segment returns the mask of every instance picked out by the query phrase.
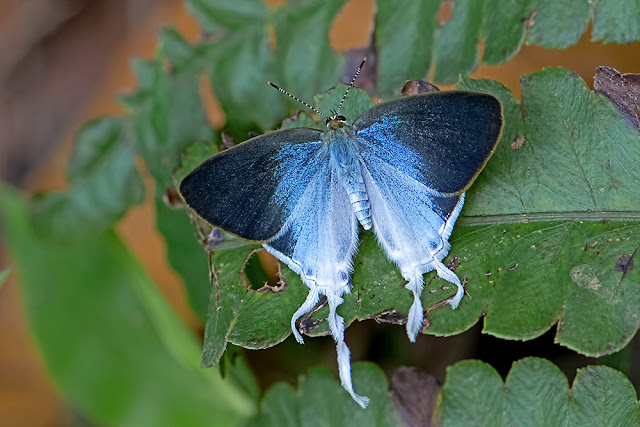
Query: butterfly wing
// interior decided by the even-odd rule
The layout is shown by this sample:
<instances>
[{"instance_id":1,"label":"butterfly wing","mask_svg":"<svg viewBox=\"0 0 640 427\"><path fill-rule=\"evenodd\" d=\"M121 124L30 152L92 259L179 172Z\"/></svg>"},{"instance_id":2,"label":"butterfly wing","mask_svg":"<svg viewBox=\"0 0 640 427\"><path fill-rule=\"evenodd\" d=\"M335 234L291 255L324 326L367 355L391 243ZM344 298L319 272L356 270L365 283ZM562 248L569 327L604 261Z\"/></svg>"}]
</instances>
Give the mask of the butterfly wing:
<instances>
[{"instance_id":1,"label":"butterfly wing","mask_svg":"<svg viewBox=\"0 0 640 427\"><path fill-rule=\"evenodd\" d=\"M377 105L363 114L354 124L361 155L363 175L369 198L374 231L389 258L397 264L415 298L408 317L407 334L413 342L422 325L423 313L420 297L423 286L423 274L435 269L440 277L456 285L458 290L454 298L448 302L456 308L465 292L458 277L441 262L450 248L448 239L464 202L464 194L491 155L500 137L502 126L502 107L493 96L463 92L443 92L415 96Z\"/></svg>"},{"instance_id":2,"label":"butterfly wing","mask_svg":"<svg viewBox=\"0 0 640 427\"><path fill-rule=\"evenodd\" d=\"M259 136L226 150L204 162L184 178L179 187L180 192L187 205L210 224L245 239L255 241L265 241L278 234L317 172L318 165L312 161L322 145L322 132L312 129L300 128L273 132Z\"/></svg>"},{"instance_id":3,"label":"butterfly wing","mask_svg":"<svg viewBox=\"0 0 640 427\"><path fill-rule=\"evenodd\" d=\"M485 94L457 91L417 95L379 104L368 110L355 121L354 126L365 151L375 155L399 171L441 193L462 194L470 186L493 152L501 134L503 121L501 104L495 97Z\"/></svg>"},{"instance_id":4,"label":"butterfly wing","mask_svg":"<svg viewBox=\"0 0 640 427\"><path fill-rule=\"evenodd\" d=\"M358 224L350 204L343 180L333 168L328 148L322 141L322 132L310 129L294 129L275 132L258 137L230 149L206 161L187 176L180 185L180 191L188 206L209 223L248 240L262 241L265 248L299 275L310 290L307 299L292 317L291 325L295 338L302 343L302 338L296 327L296 320L314 307L322 294L326 295L330 311L328 321L337 346L340 376L344 387L359 404L366 406L367 399L355 394L351 383L349 350L344 341L344 320L335 310L343 302L342 295L349 291L349 279L352 268L351 262L357 246Z\"/></svg>"}]
</instances>

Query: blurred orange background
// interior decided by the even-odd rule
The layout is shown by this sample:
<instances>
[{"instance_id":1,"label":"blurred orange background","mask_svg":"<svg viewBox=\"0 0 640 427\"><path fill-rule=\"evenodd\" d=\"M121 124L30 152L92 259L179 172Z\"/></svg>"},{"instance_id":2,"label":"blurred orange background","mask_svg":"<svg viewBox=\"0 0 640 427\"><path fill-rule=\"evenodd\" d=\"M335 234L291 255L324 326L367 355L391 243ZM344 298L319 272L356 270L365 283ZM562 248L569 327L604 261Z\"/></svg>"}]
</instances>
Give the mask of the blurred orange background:
<instances>
[{"instance_id":1,"label":"blurred orange background","mask_svg":"<svg viewBox=\"0 0 640 427\"><path fill-rule=\"evenodd\" d=\"M196 41L201 33L198 24L179 0L93 0L4 0L0 5L0 178L22 188L28 193L65 188L64 170L75 134L84 122L97 116L123 114L124 110L116 101L116 96L134 90L135 80L129 64L133 57L152 58L155 54L157 35L162 26L174 27L190 41ZM74 412L57 393L43 369L38 353L29 334L20 303L19 286L13 274L0 290L0 426L51 426L75 424L82 416ZM519 79L521 75L537 71L546 66L564 66L577 72L592 87L594 70L598 65L608 65L622 72L640 72L640 42L623 46L591 43L589 29L578 45L562 51L526 46L512 61L502 66L482 66L471 76L498 80L520 96ZM131 210L118 229L177 311L193 328L199 327L185 302L181 281L166 264L164 243L154 229L152 199L148 196L145 204ZM366 46L375 10L375 0L351 0L337 18L330 35L332 47L340 51ZM9 265L9 258L0 246L0 271ZM212 106L211 123L221 123L222 119ZM152 181L147 177L148 195L153 194Z\"/></svg>"}]
</instances>

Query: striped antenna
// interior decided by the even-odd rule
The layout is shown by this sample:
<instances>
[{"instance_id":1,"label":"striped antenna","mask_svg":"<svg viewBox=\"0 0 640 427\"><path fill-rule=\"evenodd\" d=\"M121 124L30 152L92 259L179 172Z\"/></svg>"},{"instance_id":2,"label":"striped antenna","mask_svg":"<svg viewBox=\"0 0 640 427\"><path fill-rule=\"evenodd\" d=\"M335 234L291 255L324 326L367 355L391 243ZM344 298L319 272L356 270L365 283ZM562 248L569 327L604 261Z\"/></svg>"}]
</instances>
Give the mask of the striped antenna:
<instances>
[{"instance_id":1,"label":"striped antenna","mask_svg":"<svg viewBox=\"0 0 640 427\"><path fill-rule=\"evenodd\" d=\"M328 118L325 114L319 111L315 108L311 106L307 103L300 99L292 95L283 89L271 82L268 82L268 84L297 101L308 107L308 108L326 118Z\"/></svg>"},{"instance_id":2,"label":"striped antenna","mask_svg":"<svg viewBox=\"0 0 640 427\"><path fill-rule=\"evenodd\" d=\"M336 115L338 115L345 100L349 91L353 85L361 70L367 58L365 57L364 57L354 76L351 81L343 97L335 114Z\"/></svg>"}]
</instances>

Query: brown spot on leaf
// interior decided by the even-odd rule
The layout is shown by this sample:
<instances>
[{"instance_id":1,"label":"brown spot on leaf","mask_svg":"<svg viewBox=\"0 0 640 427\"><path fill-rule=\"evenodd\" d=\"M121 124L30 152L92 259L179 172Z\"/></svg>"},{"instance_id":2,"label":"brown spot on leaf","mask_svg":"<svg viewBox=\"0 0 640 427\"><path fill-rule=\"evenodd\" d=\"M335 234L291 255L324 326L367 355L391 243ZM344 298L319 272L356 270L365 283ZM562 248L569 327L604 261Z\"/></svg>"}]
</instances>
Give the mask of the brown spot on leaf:
<instances>
[{"instance_id":1,"label":"brown spot on leaf","mask_svg":"<svg viewBox=\"0 0 640 427\"><path fill-rule=\"evenodd\" d=\"M602 66L598 68L594 77L594 90L606 96L622 114L629 123L640 132L640 74L628 73L621 73L612 67Z\"/></svg>"},{"instance_id":2,"label":"brown spot on leaf","mask_svg":"<svg viewBox=\"0 0 640 427\"><path fill-rule=\"evenodd\" d=\"M451 271L455 271L460 265L461 264L459 258L456 256L455 256L451 258L447 265L447 266Z\"/></svg>"},{"instance_id":3,"label":"brown spot on leaf","mask_svg":"<svg viewBox=\"0 0 640 427\"><path fill-rule=\"evenodd\" d=\"M310 331L314 329L321 323L327 319L313 319L313 315L319 310L328 304L328 301L326 295L321 295L318 302L314 308L308 313L300 317L299 322L298 331L302 334L308 335Z\"/></svg>"},{"instance_id":4,"label":"brown spot on leaf","mask_svg":"<svg viewBox=\"0 0 640 427\"><path fill-rule=\"evenodd\" d=\"M589 243L588 243L581 249L584 251L589 250L587 249L592 249L596 247L598 242L596 240L595 242Z\"/></svg>"},{"instance_id":5,"label":"brown spot on leaf","mask_svg":"<svg viewBox=\"0 0 640 427\"><path fill-rule=\"evenodd\" d=\"M438 12L438 20L441 27L445 26L452 16L454 10L455 4L454 0L446 0L441 3Z\"/></svg>"},{"instance_id":6,"label":"brown spot on leaf","mask_svg":"<svg viewBox=\"0 0 640 427\"><path fill-rule=\"evenodd\" d=\"M511 267L506 270L508 271L514 271L517 267L518 269L519 264L517 263L515 264Z\"/></svg>"},{"instance_id":7,"label":"brown spot on leaf","mask_svg":"<svg viewBox=\"0 0 640 427\"><path fill-rule=\"evenodd\" d=\"M638 249L637 249L631 254L624 254L620 256L616 262L614 269L622 274L621 281L626 275L634 269L634 258L636 253Z\"/></svg>"},{"instance_id":8,"label":"brown spot on leaf","mask_svg":"<svg viewBox=\"0 0 640 427\"><path fill-rule=\"evenodd\" d=\"M373 319L378 323L387 323L399 325L403 325L406 324L407 316L401 313L394 309L387 309L373 315Z\"/></svg>"},{"instance_id":9,"label":"brown spot on leaf","mask_svg":"<svg viewBox=\"0 0 640 427\"><path fill-rule=\"evenodd\" d=\"M213 253L209 253L208 256L209 281L216 287L216 310L219 310L220 308L221 288L218 276L218 272L215 268L214 257Z\"/></svg>"},{"instance_id":10,"label":"brown spot on leaf","mask_svg":"<svg viewBox=\"0 0 640 427\"><path fill-rule=\"evenodd\" d=\"M525 25L527 29L528 29L532 28L535 24L535 20L537 13L537 11L533 11L525 18L524 19Z\"/></svg>"},{"instance_id":11,"label":"brown spot on leaf","mask_svg":"<svg viewBox=\"0 0 640 427\"><path fill-rule=\"evenodd\" d=\"M424 311L423 316L423 320L422 325L420 331L420 333L422 333L431 326L431 322L428 316L429 311Z\"/></svg>"},{"instance_id":12,"label":"brown spot on leaf","mask_svg":"<svg viewBox=\"0 0 640 427\"><path fill-rule=\"evenodd\" d=\"M433 425L433 415L435 408L438 394L442 388L435 377L416 368L412 367L400 367L393 374L390 381L390 390L392 399L397 410L405 426L415 427L422 426L429 426Z\"/></svg>"},{"instance_id":13,"label":"brown spot on leaf","mask_svg":"<svg viewBox=\"0 0 640 427\"><path fill-rule=\"evenodd\" d=\"M526 137L522 136L518 136L511 144L511 148L515 150L522 148L525 145L526 141Z\"/></svg>"},{"instance_id":14,"label":"brown spot on leaf","mask_svg":"<svg viewBox=\"0 0 640 427\"><path fill-rule=\"evenodd\" d=\"M407 80L403 85L401 91L404 95L410 95L408 96L424 93L437 92L441 90L438 87L428 82L423 80L416 79L414 80Z\"/></svg>"}]
</instances>

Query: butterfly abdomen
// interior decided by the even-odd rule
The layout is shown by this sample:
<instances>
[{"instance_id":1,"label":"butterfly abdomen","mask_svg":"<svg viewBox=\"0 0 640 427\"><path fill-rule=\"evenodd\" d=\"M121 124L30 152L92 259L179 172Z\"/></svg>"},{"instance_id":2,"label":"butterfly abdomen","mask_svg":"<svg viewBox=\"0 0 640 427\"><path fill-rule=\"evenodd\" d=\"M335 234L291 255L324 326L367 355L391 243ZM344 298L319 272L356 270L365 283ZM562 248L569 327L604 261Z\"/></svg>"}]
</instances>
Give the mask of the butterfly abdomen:
<instances>
[{"instance_id":1,"label":"butterfly abdomen","mask_svg":"<svg viewBox=\"0 0 640 427\"><path fill-rule=\"evenodd\" d=\"M343 138L342 129L331 132L329 147L331 158L332 167L334 172L347 193L352 210L359 222L365 230L369 230L372 225L371 212L369 197L365 185L356 145L348 138ZM344 129L348 132L350 127Z\"/></svg>"},{"instance_id":2,"label":"butterfly abdomen","mask_svg":"<svg viewBox=\"0 0 640 427\"><path fill-rule=\"evenodd\" d=\"M345 182L348 196L354 213L356 217L365 230L369 230L372 224L370 204L362 176L358 168L357 175L354 174L353 179Z\"/></svg>"}]
</instances>

